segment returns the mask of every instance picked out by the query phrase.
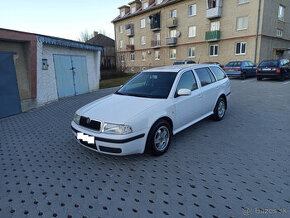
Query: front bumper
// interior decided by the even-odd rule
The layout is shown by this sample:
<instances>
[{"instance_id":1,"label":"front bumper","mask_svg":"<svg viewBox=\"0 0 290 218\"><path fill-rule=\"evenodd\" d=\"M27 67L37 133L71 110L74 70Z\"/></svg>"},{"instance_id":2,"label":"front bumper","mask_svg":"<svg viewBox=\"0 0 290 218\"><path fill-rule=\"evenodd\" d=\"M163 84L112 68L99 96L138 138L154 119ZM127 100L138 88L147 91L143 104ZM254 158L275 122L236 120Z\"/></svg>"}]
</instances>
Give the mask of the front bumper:
<instances>
[{"instance_id":1,"label":"front bumper","mask_svg":"<svg viewBox=\"0 0 290 218\"><path fill-rule=\"evenodd\" d=\"M121 156L126 155L141 153L143 153L145 149L146 140L146 136L144 132L142 132L126 135L113 135L101 133L96 132L80 126L75 123L72 120L71 125L72 131L77 141L83 146L97 152L108 154ZM95 140L94 144L88 144L87 142L77 139L77 132L80 132L90 136L94 136Z\"/></svg>"}]
</instances>

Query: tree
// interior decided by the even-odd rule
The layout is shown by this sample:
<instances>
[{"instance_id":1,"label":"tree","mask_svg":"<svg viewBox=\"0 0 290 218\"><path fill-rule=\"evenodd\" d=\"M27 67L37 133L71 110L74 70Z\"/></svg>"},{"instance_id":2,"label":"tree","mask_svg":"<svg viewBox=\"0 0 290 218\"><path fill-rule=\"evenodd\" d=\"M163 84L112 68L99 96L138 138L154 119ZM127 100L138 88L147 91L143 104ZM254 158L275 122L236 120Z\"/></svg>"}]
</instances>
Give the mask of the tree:
<instances>
[{"instance_id":1,"label":"tree","mask_svg":"<svg viewBox=\"0 0 290 218\"><path fill-rule=\"evenodd\" d=\"M87 29L81 32L79 38L78 36L78 41L85 42L94 37L94 34L93 33L89 33Z\"/></svg>"}]
</instances>

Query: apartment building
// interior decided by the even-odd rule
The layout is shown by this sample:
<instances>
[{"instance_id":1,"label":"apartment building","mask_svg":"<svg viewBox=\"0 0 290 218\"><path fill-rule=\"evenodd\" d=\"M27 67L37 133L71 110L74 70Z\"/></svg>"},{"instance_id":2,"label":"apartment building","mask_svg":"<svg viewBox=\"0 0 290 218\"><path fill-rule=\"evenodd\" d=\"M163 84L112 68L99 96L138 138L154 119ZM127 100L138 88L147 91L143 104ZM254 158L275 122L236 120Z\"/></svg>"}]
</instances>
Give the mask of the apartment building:
<instances>
[{"instance_id":1,"label":"apartment building","mask_svg":"<svg viewBox=\"0 0 290 218\"><path fill-rule=\"evenodd\" d=\"M119 7L120 13L113 21L115 29L117 67L122 70L128 72L139 72L143 69L146 69L158 66L171 65L174 61L181 60L193 60L198 63L207 62L218 62L222 64L235 60L249 60L257 64L262 60L285 57L290 57L290 0L141 0L135 0L126 5Z\"/></svg>"}]
</instances>

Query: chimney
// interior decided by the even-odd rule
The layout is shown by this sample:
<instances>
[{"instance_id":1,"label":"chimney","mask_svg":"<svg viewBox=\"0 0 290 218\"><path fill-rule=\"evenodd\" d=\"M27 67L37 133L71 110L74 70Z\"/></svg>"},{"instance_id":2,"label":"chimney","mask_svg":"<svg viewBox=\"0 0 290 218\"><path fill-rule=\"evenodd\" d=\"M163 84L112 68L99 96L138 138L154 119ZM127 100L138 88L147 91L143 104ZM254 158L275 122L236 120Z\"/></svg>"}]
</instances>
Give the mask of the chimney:
<instances>
[{"instance_id":1,"label":"chimney","mask_svg":"<svg viewBox=\"0 0 290 218\"><path fill-rule=\"evenodd\" d=\"M94 36L95 38L98 34L98 31L94 31Z\"/></svg>"}]
</instances>

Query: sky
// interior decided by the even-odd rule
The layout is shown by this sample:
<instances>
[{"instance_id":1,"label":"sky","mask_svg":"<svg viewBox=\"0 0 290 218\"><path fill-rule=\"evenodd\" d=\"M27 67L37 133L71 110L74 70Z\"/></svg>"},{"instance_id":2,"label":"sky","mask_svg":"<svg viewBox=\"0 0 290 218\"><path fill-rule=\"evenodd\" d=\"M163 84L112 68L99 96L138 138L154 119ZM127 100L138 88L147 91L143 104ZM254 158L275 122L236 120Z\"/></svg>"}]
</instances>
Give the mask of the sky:
<instances>
[{"instance_id":1,"label":"sky","mask_svg":"<svg viewBox=\"0 0 290 218\"><path fill-rule=\"evenodd\" d=\"M49 0L45 1L41 0L0 0L1 4L0 21L0 28L10 29L41 34L75 40L79 38L81 32L85 30L92 34L95 31L105 31L106 34L112 38L114 38L114 27L111 21L120 14L118 8L119 7L130 2L132 0Z\"/></svg>"}]
</instances>

